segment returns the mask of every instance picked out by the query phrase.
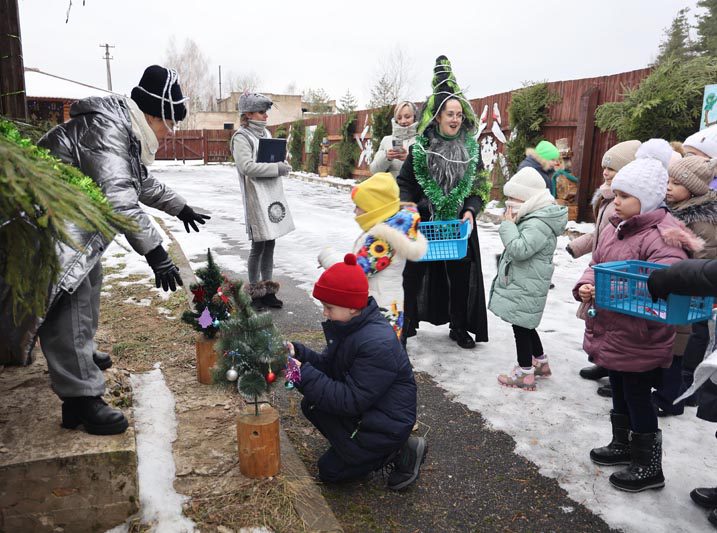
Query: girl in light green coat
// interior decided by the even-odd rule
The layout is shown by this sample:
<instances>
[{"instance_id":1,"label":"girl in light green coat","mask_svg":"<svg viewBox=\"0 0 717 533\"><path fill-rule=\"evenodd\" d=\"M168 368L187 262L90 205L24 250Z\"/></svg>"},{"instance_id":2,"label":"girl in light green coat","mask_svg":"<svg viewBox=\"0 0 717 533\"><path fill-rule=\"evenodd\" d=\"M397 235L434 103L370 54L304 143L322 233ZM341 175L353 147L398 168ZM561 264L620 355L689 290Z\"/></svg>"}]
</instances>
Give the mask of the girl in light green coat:
<instances>
[{"instance_id":1,"label":"girl in light green coat","mask_svg":"<svg viewBox=\"0 0 717 533\"><path fill-rule=\"evenodd\" d=\"M540 174L533 168L526 167L518 171L504 186L504 193L507 198L504 219L498 231L505 248L499 260L498 271L491 288L489 308L494 314L512 325L515 338L518 364L509 372L498 376L498 380L502 385L535 391L535 376L547 377L552 374L536 329L540 322L545 306L554 268L553 257L557 243L557 237L564 232L567 222L567 208L556 204Z\"/></svg>"}]
</instances>

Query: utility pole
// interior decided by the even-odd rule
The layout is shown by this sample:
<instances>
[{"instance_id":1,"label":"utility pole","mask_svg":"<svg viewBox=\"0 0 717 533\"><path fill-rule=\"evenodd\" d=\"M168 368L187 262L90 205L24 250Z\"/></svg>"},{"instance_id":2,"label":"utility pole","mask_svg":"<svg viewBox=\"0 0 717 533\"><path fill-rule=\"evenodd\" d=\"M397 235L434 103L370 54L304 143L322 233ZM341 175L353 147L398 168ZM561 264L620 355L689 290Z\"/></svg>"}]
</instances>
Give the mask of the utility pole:
<instances>
[{"instance_id":1,"label":"utility pole","mask_svg":"<svg viewBox=\"0 0 717 533\"><path fill-rule=\"evenodd\" d=\"M24 69L20 31L18 0L0 0L0 113L12 118L27 119L27 114Z\"/></svg>"},{"instance_id":2,"label":"utility pole","mask_svg":"<svg viewBox=\"0 0 717 533\"><path fill-rule=\"evenodd\" d=\"M218 100L221 100L222 96L222 82L221 69L221 65L218 66L219 72L218 76L219 84L219 96Z\"/></svg>"},{"instance_id":3,"label":"utility pole","mask_svg":"<svg viewBox=\"0 0 717 533\"><path fill-rule=\"evenodd\" d=\"M114 57L110 57L109 48L114 48L115 46L107 44L102 44L98 45L102 48L105 48L105 56L102 58L106 60L107 80L107 86L109 91L112 91L112 83L111 76L110 61Z\"/></svg>"}]
</instances>

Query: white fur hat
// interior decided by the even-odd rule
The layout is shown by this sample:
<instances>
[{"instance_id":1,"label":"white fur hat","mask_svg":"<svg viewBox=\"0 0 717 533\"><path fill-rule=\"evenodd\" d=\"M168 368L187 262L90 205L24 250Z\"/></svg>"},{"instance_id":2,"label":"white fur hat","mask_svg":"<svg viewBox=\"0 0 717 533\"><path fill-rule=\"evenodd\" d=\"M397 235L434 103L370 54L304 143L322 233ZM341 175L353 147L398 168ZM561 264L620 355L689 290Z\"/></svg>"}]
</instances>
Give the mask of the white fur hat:
<instances>
[{"instance_id":1,"label":"white fur hat","mask_svg":"<svg viewBox=\"0 0 717 533\"><path fill-rule=\"evenodd\" d=\"M717 124L716 124L690 135L683 143L683 146L687 147L691 147L702 152L711 158L717 158Z\"/></svg>"},{"instance_id":2,"label":"white fur hat","mask_svg":"<svg viewBox=\"0 0 717 533\"><path fill-rule=\"evenodd\" d=\"M655 210L663 203L666 192L668 180L667 168L670 162L673 151L668 142L662 139L651 139L641 145L636 154L636 159L625 166L618 172L612 182L611 187L613 191L617 190L635 197L641 202L641 213L647 213Z\"/></svg>"},{"instance_id":3,"label":"white fur hat","mask_svg":"<svg viewBox=\"0 0 717 533\"><path fill-rule=\"evenodd\" d=\"M516 172L509 181L505 183L503 190L505 196L514 198L522 201L526 201L530 198L546 190L546 185L544 180L540 173L535 169L531 167L525 167Z\"/></svg>"}]
</instances>

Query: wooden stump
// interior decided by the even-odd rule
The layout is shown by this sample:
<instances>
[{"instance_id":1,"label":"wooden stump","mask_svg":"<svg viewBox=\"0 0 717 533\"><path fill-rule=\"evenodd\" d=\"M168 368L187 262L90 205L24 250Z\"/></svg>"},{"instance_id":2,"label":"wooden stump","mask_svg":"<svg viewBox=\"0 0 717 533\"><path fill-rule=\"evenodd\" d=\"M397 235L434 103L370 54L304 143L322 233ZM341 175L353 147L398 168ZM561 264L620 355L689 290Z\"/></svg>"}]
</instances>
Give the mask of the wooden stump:
<instances>
[{"instance_id":1,"label":"wooden stump","mask_svg":"<svg viewBox=\"0 0 717 533\"><path fill-rule=\"evenodd\" d=\"M205 384L213 384L213 370L216 363L216 355L215 348L216 338L212 339L208 339L201 335L196 341L196 360L197 378L200 383Z\"/></svg>"},{"instance_id":2,"label":"wooden stump","mask_svg":"<svg viewBox=\"0 0 717 533\"><path fill-rule=\"evenodd\" d=\"M237 433L240 470L244 476L255 479L271 477L279 473L281 464L280 455L279 416L277 411L270 407L265 407L260 412L258 416L254 414L254 408L240 415L237 422Z\"/></svg>"}]
</instances>

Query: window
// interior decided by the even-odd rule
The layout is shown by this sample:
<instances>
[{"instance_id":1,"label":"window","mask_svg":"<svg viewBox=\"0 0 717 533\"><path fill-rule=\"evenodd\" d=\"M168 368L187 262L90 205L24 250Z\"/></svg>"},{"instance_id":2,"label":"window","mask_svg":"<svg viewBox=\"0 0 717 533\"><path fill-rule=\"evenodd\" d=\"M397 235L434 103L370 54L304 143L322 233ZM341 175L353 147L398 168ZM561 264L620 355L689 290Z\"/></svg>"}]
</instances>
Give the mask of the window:
<instances>
[{"instance_id":1,"label":"window","mask_svg":"<svg viewBox=\"0 0 717 533\"><path fill-rule=\"evenodd\" d=\"M224 123L223 125L223 129L226 130L233 130L234 128L234 124L232 123Z\"/></svg>"}]
</instances>

